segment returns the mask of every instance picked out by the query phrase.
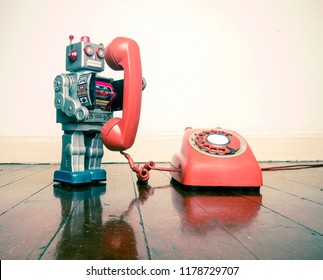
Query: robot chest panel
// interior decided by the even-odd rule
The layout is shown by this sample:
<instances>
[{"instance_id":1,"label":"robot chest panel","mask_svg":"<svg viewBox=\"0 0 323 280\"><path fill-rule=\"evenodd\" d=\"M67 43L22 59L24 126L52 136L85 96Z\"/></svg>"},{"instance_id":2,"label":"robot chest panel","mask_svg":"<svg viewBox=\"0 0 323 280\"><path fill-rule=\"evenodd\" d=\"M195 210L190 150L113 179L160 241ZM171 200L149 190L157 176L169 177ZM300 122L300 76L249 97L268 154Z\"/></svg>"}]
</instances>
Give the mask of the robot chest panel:
<instances>
[{"instance_id":1,"label":"robot chest panel","mask_svg":"<svg viewBox=\"0 0 323 280\"><path fill-rule=\"evenodd\" d=\"M81 105L86 107L90 109L94 109L96 108L104 110L109 110L115 96L114 90L112 85L110 79L96 77L93 73L88 73L84 74L81 74L78 79L76 85L76 91L77 99L80 101Z\"/></svg>"},{"instance_id":2,"label":"robot chest panel","mask_svg":"<svg viewBox=\"0 0 323 280\"><path fill-rule=\"evenodd\" d=\"M94 97L91 91L91 83L92 73L85 73L87 74L82 74L78 77L76 85L76 90L77 98L83 106L90 108L93 107L93 97Z\"/></svg>"}]
</instances>

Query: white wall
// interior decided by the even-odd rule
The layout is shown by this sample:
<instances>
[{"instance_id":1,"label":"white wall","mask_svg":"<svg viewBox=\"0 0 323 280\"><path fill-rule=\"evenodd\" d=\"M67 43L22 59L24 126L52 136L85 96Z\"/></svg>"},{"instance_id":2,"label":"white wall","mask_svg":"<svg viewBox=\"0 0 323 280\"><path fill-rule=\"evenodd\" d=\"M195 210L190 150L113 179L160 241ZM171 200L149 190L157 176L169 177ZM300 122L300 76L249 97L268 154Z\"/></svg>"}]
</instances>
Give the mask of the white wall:
<instances>
[{"instance_id":1,"label":"white wall","mask_svg":"<svg viewBox=\"0 0 323 280\"><path fill-rule=\"evenodd\" d=\"M323 16L323 0L252 0L248 1L196 0L160 0L156 1L142 0L113 0L80 1L0 0L0 54L1 68L0 79L1 89L0 132L3 153L8 153L6 143L10 142L10 137L47 136L56 138L61 135L60 125L55 123L53 80L56 75L65 72L65 47L69 42L68 35L73 34L76 40L87 34L93 42L107 44L118 35L134 38L140 46L144 76L149 83L144 93L138 139L148 136L164 138L171 135L180 136L186 126L207 127L221 126L235 130L244 136L301 137L311 135L314 145L323 133L322 105L323 101ZM103 75L114 78L121 78L121 74L107 68ZM316 158L323 159L322 150ZM305 159L303 155L293 155L300 159ZM7 156L6 161L15 160ZM261 140L255 144L261 146Z\"/></svg>"}]
</instances>

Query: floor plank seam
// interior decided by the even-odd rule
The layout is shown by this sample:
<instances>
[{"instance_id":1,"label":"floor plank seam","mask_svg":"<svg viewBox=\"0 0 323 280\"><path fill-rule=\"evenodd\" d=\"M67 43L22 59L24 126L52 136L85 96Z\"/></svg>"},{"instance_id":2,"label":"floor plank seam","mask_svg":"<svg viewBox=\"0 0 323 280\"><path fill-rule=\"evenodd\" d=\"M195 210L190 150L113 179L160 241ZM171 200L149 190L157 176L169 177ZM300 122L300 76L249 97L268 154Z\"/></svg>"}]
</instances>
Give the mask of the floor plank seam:
<instances>
[{"instance_id":1,"label":"floor plank seam","mask_svg":"<svg viewBox=\"0 0 323 280\"><path fill-rule=\"evenodd\" d=\"M298 195L288 192L284 191L280 189L278 189L274 187L266 185L264 185L264 186L277 191L293 196L300 199L305 200L309 202L317 204L321 206L323 206L323 204L319 202L315 201L312 200Z\"/></svg>"},{"instance_id":2,"label":"floor plank seam","mask_svg":"<svg viewBox=\"0 0 323 280\"><path fill-rule=\"evenodd\" d=\"M38 174L47 170L51 168L52 167L49 167L40 171L38 171L34 173L27 175L16 180L6 184L0 186L0 188L2 188L12 184L20 181L27 178L32 176L36 174Z\"/></svg>"},{"instance_id":3,"label":"floor plank seam","mask_svg":"<svg viewBox=\"0 0 323 280\"><path fill-rule=\"evenodd\" d=\"M280 213L269 207L264 205L265 204L261 203L261 206L270 211L290 221L297 224L302 227L306 229L307 230L308 230L312 233L319 235L319 236L323 236L323 233L321 233L311 228L288 217L281 213Z\"/></svg>"},{"instance_id":4,"label":"floor plank seam","mask_svg":"<svg viewBox=\"0 0 323 280\"><path fill-rule=\"evenodd\" d=\"M282 177L284 176L275 175L273 175L277 178L281 179L295 183L301 184L307 186L318 188L323 188L323 182L321 186L314 185L307 183L302 182L298 180L294 180L290 178Z\"/></svg>"},{"instance_id":5,"label":"floor plank seam","mask_svg":"<svg viewBox=\"0 0 323 280\"><path fill-rule=\"evenodd\" d=\"M132 180L135 196L135 204L137 208L139 216L140 222L139 222L142 229L142 233L143 233L145 247L148 257L149 260L151 260L151 255L148 240L145 229L143 218L140 206L139 200L139 196L136 189L137 185L133 179L133 177L132 176Z\"/></svg>"},{"instance_id":6,"label":"floor plank seam","mask_svg":"<svg viewBox=\"0 0 323 280\"><path fill-rule=\"evenodd\" d=\"M0 172L4 172L2 173L0 173L1 177L3 175L11 174L11 173L19 171L32 167L31 165L22 165L21 168L18 169L3 171L1 168ZM7 165L6 165L0 164L0 166L9 166Z\"/></svg>"},{"instance_id":7,"label":"floor plank seam","mask_svg":"<svg viewBox=\"0 0 323 280\"><path fill-rule=\"evenodd\" d=\"M50 186L51 185L53 185L52 181L51 183L40 189L36 192L22 200L11 207L7 210L1 213L0 216L0 217L2 216L22 203L26 201L35 195L42 191L46 188Z\"/></svg>"},{"instance_id":8,"label":"floor plank seam","mask_svg":"<svg viewBox=\"0 0 323 280\"><path fill-rule=\"evenodd\" d=\"M42 253L39 255L38 260L41 260L44 255L47 251L50 246L55 239L59 233L64 227L71 218L73 215L76 208L79 204L82 201L78 201L70 212L67 218L60 223L58 228L54 235L53 236L47 244L44 249Z\"/></svg>"},{"instance_id":9,"label":"floor plank seam","mask_svg":"<svg viewBox=\"0 0 323 280\"><path fill-rule=\"evenodd\" d=\"M196 204L200 206L211 218L214 222L222 228L233 238L244 248L257 260L259 260L259 258L239 239L224 225L220 222L214 217L197 201L193 198L192 198ZM189 196L189 194L184 191L185 194ZM255 203L257 202L251 201Z\"/></svg>"}]
</instances>

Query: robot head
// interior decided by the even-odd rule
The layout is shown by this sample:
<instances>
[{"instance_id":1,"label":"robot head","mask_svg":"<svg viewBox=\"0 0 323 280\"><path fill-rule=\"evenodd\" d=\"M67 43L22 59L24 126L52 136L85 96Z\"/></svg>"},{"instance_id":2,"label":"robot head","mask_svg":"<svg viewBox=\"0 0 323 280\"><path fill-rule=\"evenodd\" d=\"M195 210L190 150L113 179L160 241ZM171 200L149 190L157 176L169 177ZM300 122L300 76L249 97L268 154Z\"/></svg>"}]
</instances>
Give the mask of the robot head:
<instances>
[{"instance_id":1,"label":"robot head","mask_svg":"<svg viewBox=\"0 0 323 280\"><path fill-rule=\"evenodd\" d=\"M85 36L82 37L80 42L72 44L72 40L74 39L74 35L70 35L70 45L66 47L66 71L77 72L87 70L98 72L104 71L104 48L103 44L99 44L99 45L91 43L89 37Z\"/></svg>"}]
</instances>

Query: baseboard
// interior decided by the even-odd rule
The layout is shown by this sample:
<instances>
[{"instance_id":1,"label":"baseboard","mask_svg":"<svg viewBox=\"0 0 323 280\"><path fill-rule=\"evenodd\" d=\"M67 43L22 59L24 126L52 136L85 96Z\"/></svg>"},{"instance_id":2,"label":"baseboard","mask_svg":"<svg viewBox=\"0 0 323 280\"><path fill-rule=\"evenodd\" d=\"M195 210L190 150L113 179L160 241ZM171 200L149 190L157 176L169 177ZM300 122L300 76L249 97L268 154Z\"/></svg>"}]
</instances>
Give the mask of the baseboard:
<instances>
[{"instance_id":1,"label":"baseboard","mask_svg":"<svg viewBox=\"0 0 323 280\"><path fill-rule=\"evenodd\" d=\"M310 161L323 160L323 133L317 134L291 135L283 135L270 136L266 135L248 136L244 136L254 153L258 161ZM0 137L0 163L59 163L61 155L61 137ZM138 136L134 145L128 152L132 155L133 159L138 162L143 162L151 160L158 162L166 162L170 161L173 154L179 151L182 140L182 136L159 136L161 137ZM126 162L125 158L118 153L106 150L102 162Z\"/></svg>"}]
</instances>

